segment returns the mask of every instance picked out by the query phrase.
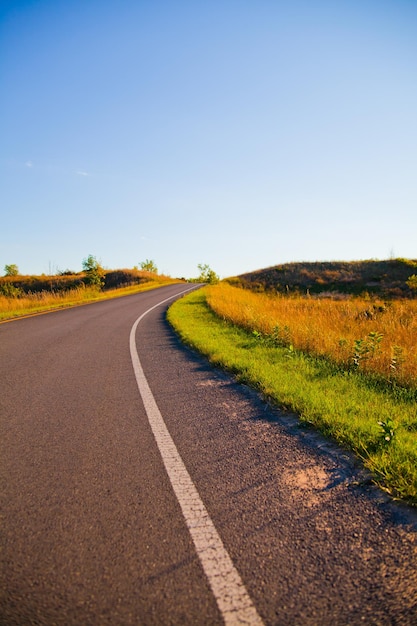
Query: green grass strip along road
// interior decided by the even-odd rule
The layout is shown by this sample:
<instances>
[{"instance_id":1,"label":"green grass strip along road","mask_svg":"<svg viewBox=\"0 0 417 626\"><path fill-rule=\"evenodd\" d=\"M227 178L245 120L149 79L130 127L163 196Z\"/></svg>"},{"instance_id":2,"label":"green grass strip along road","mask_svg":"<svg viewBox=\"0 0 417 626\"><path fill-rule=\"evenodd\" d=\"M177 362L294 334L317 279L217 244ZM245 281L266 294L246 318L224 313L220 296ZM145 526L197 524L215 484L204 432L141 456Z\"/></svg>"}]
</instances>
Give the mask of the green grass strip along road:
<instances>
[{"instance_id":1,"label":"green grass strip along road","mask_svg":"<svg viewBox=\"0 0 417 626\"><path fill-rule=\"evenodd\" d=\"M362 460L380 486L395 496L417 506L417 406L413 394L402 393L395 389L384 388L362 374L351 371L344 371L322 358L315 358L293 350L276 346L254 334L249 333L217 317L207 304L203 288L174 303L168 311L168 319L184 342L208 357L211 363L226 369L234 374L237 379L254 387L263 393L269 401L296 412L302 421L312 425L344 446L354 451Z\"/></svg>"}]
</instances>

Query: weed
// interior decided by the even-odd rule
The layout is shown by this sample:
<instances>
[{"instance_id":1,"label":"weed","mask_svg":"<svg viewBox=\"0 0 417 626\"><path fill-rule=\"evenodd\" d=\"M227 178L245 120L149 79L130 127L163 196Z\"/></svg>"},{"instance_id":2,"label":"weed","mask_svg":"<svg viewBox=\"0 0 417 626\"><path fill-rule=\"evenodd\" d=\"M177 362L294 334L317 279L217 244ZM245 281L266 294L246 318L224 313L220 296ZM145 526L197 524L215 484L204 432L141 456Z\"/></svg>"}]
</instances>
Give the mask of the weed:
<instances>
[{"instance_id":1,"label":"weed","mask_svg":"<svg viewBox=\"0 0 417 626\"><path fill-rule=\"evenodd\" d=\"M359 367L363 361L374 357L380 348L380 345L383 338L382 334L375 331L370 332L366 338L357 340L354 341L354 348L352 360L355 367Z\"/></svg>"},{"instance_id":2,"label":"weed","mask_svg":"<svg viewBox=\"0 0 417 626\"><path fill-rule=\"evenodd\" d=\"M259 341L263 341L263 339L264 339L262 335L259 331L255 330L253 330L252 333L252 337L257 340Z\"/></svg>"},{"instance_id":3,"label":"weed","mask_svg":"<svg viewBox=\"0 0 417 626\"><path fill-rule=\"evenodd\" d=\"M5 283L0 285L0 295L2 295L8 298L17 298L23 295L23 291L18 287L14 285L11 283Z\"/></svg>"},{"instance_id":4,"label":"weed","mask_svg":"<svg viewBox=\"0 0 417 626\"><path fill-rule=\"evenodd\" d=\"M388 418L384 421L379 421L377 422L381 429L381 437L383 444L387 444L391 443L394 437L396 429L393 420L390 418Z\"/></svg>"},{"instance_id":5,"label":"weed","mask_svg":"<svg viewBox=\"0 0 417 626\"><path fill-rule=\"evenodd\" d=\"M403 348L399 346L395 345L392 348L392 354L390 364L390 368L391 372L395 375L399 372L401 367L405 360Z\"/></svg>"},{"instance_id":6,"label":"weed","mask_svg":"<svg viewBox=\"0 0 417 626\"><path fill-rule=\"evenodd\" d=\"M288 358L292 359L293 358L296 356L296 353L292 344L291 344L286 348L285 349L285 357Z\"/></svg>"}]
</instances>

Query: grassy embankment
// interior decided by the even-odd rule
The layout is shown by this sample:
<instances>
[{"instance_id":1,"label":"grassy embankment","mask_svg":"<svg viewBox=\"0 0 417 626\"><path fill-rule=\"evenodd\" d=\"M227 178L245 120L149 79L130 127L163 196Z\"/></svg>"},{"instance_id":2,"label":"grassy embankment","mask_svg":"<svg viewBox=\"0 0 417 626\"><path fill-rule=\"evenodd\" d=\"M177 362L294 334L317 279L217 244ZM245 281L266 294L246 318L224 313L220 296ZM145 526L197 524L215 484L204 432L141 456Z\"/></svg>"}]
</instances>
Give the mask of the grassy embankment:
<instances>
[{"instance_id":1,"label":"grassy embankment","mask_svg":"<svg viewBox=\"0 0 417 626\"><path fill-rule=\"evenodd\" d=\"M169 320L185 342L207 355L211 362L232 371L238 379L257 388L271 401L298 413L302 421L313 425L338 442L354 451L372 473L376 482L393 495L417 506L417 364L415 338L417 327L417 301L394 301L388 304L367 301L356 298L344 301L316 300L303 297L287 298L249 292L223 283L195 292L172 305L168 314Z\"/></svg>"},{"instance_id":2,"label":"grassy embankment","mask_svg":"<svg viewBox=\"0 0 417 626\"><path fill-rule=\"evenodd\" d=\"M413 290L407 280L417 272L417 260L401 258L394 258L387 260L381 260L318 262L298 262L281 264L252 272L228 279L236 284L255 291L272 291L284 294L291 293L318 295L323 293L329 295L361 296L367 294L373 297L392 299L412 296Z\"/></svg>"},{"instance_id":3,"label":"grassy embankment","mask_svg":"<svg viewBox=\"0 0 417 626\"><path fill-rule=\"evenodd\" d=\"M27 293L21 293L16 297L5 296L0 294L0 321L57 309L70 307L102 300L105 300L132 294L160 287L169 284L180 282L167 276L140 272L140 282L103 290L95 286L84 285L80 280L80 285L66 289L50 290L44 289ZM41 280L32 279L33 286Z\"/></svg>"}]
</instances>

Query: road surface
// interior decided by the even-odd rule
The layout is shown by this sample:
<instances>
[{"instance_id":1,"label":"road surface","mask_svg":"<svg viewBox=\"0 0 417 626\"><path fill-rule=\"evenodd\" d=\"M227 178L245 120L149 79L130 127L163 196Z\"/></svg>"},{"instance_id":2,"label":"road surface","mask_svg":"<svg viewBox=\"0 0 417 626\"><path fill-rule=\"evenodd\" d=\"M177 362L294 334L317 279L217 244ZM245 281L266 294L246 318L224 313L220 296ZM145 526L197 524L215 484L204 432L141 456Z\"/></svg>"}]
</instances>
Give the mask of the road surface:
<instances>
[{"instance_id":1,"label":"road surface","mask_svg":"<svg viewBox=\"0 0 417 626\"><path fill-rule=\"evenodd\" d=\"M407 508L394 506L367 482L351 458L298 424L294 418L264 405L255 393L207 365L205 361L181 345L165 320L166 306L188 285L181 284L118 299L0 324L1 508L1 569L0 624L13 625L177 625L258 624L334 626L364 624L409 626L417 624L417 516Z\"/></svg>"}]
</instances>

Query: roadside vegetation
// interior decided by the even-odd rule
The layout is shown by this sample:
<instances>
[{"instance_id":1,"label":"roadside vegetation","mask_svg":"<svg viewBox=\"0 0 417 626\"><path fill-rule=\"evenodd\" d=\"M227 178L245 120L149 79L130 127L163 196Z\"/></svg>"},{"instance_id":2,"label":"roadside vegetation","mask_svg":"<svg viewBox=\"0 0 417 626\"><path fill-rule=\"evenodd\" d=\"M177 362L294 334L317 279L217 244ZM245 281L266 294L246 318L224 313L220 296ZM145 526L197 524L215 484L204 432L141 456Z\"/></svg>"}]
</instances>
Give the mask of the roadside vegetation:
<instances>
[{"instance_id":1,"label":"roadside vegetation","mask_svg":"<svg viewBox=\"0 0 417 626\"><path fill-rule=\"evenodd\" d=\"M217 284L220 280L219 276L216 273L208 264L204 264L200 263L198 266L199 273L198 277L190 279L189 282L196 283Z\"/></svg>"},{"instance_id":2,"label":"roadside vegetation","mask_svg":"<svg viewBox=\"0 0 417 626\"><path fill-rule=\"evenodd\" d=\"M342 368L366 373L389 384L390 388L400 386L417 388L417 299L404 299L388 301L354 298L338 300L297 296L289 297L255 293L222 283L217 288L206 290L208 304L218 316L249 331L261 340L318 357L324 357Z\"/></svg>"},{"instance_id":3,"label":"roadside vegetation","mask_svg":"<svg viewBox=\"0 0 417 626\"><path fill-rule=\"evenodd\" d=\"M21 275L17 264L8 264L4 266L4 276L0 277L0 321L31 314L127 295L175 283L184 282L215 284L219 282L219 277L208 264L198 264L199 275L195 278L172 278L167 275L159 274L158 268L154 260L146 259L132 269L123 269L111 270L105 269L95 256L89 255L82 262L82 272L76 272L69 270L59 271L54 275L29 276Z\"/></svg>"},{"instance_id":4,"label":"roadside vegetation","mask_svg":"<svg viewBox=\"0 0 417 626\"><path fill-rule=\"evenodd\" d=\"M181 279L174 279L165 275L160 275L154 262L147 260L140 264L140 268L113 270L105 270L93 255L89 255L82 263L83 271L77 273L67 269L54 275L30 276L20 276L17 265L5 265L5 276L0 277L0 321L31 314L61 308L127 295L159 287L168 284L181 282Z\"/></svg>"},{"instance_id":5,"label":"roadside vegetation","mask_svg":"<svg viewBox=\"0 0 417 626\"><path fill-rule=\"evenodd\" d=\"M233 372L238 379L259 389L270 402L296 412L302 421L312 425L358 455L380 486L395 496L417 506L417 357L415 339L417 328L417 302L413 299L384 301L353 297L341 300L312 298L307 295L291 297L252 292L223 282L192 293L173 304L168 311L168 319L184 341L206 355L212 363Z\"/></svg>"},{"instance_id":6,"label":"roadside vegetation","mask_svg":"<svg viewBox=\"0 0 417 626\"><path fill-rule=\"evenodd\" d=\"M359 296L364 297L379 297L385 299L390 299L402 297L411 297L417 288L417 260L401 258L393 258L386 260L341 261L327 262L299 262L282 264L244 274L227 280L234 284L254 291L304 295L308 294L327 297Z\"/></svg>"}]
</instances>

